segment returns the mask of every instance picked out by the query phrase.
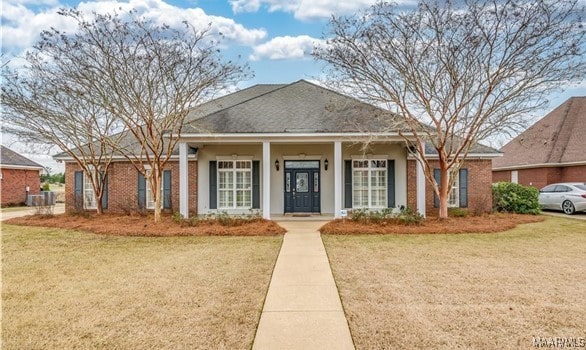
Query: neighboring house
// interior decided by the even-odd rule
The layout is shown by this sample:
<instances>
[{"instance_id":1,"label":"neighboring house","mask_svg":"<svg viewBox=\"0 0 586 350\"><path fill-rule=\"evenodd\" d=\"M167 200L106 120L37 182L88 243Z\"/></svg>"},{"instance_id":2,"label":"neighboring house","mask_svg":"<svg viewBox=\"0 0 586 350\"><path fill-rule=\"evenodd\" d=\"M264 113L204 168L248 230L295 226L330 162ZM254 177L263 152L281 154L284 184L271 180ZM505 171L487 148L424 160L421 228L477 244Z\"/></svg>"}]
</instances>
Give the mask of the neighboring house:
<instances>
[{"instance_id":1,"label":"neighboring house","mask_svg":"<svg viewBox=\"0 0 586 350\"><path fill-rule=\"evenodd\" d=\"M16 205L25 203L29 194L33 195L40 193L40 173L43 167L37 163L15 152L4 146L0 146L0 200L2 206Z\"/></svg>"},{"instance_id":2,"label":"neighboring house","mask_svg":"<svg viewBox=\"0 0 586 350\"><path fill-rule=\"evenodd\" d=\"M572 97L544 117L508 143L501 150L505 155L493 161L493 180L519 183L523 185L541 188L548 184L560 182L586 182L586 96L581 97Z\"/></svg>"},{"instance_id":3,"label":"neighboring house","mask_svg":"<svg viewBox=\"0 0 586 350\"><path fill-rule=\"evenodd\" d=\"M426 183L422 169L408 151L405 140L399 136L397 127L388 124L389 112L302 80L291 84L281 85L257 85L203 104L191 113L181 134L177 151L166 167L162 185L164 208L179 212L184 216L222 211L235 214L260 210L265 218L292 213L315 213L340 215L342 209L364 208L379 209L391 207L408 206L423 213L436 213L433 191ZM501 153L479 144L470 153L458 178L449 204L456 207L468 207L476 211L491 210L492 159ZM109 170L106 203L109 211L122 211L136 206L153 208L152 196L143 176L127 161L121 159L114 162ZM54 158L66 162L66 206L70 211L76 194L83 195L87 210L96 205L91 188L77 165L64 153ZM366 150L361 149L364 142L371 142Z\"/></svg>"}]
</instances>

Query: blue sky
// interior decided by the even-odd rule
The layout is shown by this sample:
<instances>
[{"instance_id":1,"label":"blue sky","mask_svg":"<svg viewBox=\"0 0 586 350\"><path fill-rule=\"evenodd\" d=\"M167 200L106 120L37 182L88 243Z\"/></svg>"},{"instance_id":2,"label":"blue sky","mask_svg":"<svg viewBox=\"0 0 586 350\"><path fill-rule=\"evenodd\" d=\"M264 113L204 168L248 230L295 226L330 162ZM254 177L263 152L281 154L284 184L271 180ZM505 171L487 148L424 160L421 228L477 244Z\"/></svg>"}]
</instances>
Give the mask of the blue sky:
<instances>
[{"instance_id":1,"label":"blue sky","mask_svg":"<svg viewBox=\"0 0 586 350\"><path fill-rule=\"evenodd\" d=\"M2 51L9 55L16 55L31 47L38 37L40 31L51 26L65 30L74 30L73 24L63 20L56 12L60 7L77 7L85 12L108 12L119 9L125 10L136 9L144 15L162 23L172 23L187 20L196 26L204 26L211 22L213 29L224 33L225 54L232 57L240 55L242 61L248 62L256 77L243 83L239 87L245 87L259 83L287 83L302 79L316 79L321 75L322 64L313 60L310 55L313 45L322 38L328 20L331 15L345 15L355 13L375 2L376 0L164 0L114 0L92 1L52 0L2 0ZM586 86L583 82L580 86L569 88L565 91L551 95L549 107L537 115L542 116L571 96L586 96ZM399 0L400 5L407 8L414 4L413 0ZM3 135L3 144L10 146L13 140ZM15 145L15 150L27 153L21 145ZM46 162L46 160L36 157L37 161Z\"/></svg>"}]
</instances>

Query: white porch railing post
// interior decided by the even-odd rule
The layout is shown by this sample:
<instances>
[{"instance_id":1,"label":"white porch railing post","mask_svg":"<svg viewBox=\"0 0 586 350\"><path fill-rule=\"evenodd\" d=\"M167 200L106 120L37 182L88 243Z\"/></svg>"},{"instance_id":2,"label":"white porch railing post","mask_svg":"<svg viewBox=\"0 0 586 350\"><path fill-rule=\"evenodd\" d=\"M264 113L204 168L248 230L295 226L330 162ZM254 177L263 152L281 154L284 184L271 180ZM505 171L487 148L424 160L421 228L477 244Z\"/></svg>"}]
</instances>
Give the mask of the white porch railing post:
<instances>
[{"instance_id":1,"label":"white porch railing post","mask_svg":"<svg viewBox=\"0 0 586 350\"><path fill-rule=\"evenodd\" d=\"M342 152L341 141L335 141L334 144L334 218L341 218L342 202Z\"/></svg>"},{"instance_id":2,"label":"white porch railing post","mask_svg":"<svg viewBox=\"0 0 586 350\"><path fill-rule=\"evenodd\" d=\"M188 218L189 212L189 200L188 177L188 147L187 143L183 142L179 144L179 205L180 213L183 218Z\"/></svg>"},{"instance_id":3,"label":"white porch railing post","mask_svg":"<svg viewBox=\"0 0 586 350\"><path fill-rule=\"evenodd\" d=\"M270 150L270 141L263 141L263 153L262 172L263 176L262 180L263 184L262 186L263 192L262 199L262 213L264 219L270 220L270 213L271 209L270 204L270 175L271 171Z\"/></svg>"}]
</instances>

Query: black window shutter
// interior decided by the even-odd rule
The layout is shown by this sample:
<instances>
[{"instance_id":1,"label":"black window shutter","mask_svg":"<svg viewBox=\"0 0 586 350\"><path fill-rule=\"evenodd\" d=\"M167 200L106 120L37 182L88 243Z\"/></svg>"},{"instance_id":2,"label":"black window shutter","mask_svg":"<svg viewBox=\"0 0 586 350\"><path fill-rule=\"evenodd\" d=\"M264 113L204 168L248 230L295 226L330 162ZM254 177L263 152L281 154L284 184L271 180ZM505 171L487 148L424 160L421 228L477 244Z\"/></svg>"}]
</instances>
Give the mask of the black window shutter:
<instances>
[{"instance_id":1,"label":"black window shutter","mask_svg":"<svg viewBox=\"0 0 586 350\"><path fill-rule=\"evenodd\" d=\"M217 209L217 162L215 161L210 161L209 164L209 208L212 209Z\"/></svg>"},{"instance_id":2,"label":"black window shutter","mask_svg":"<svg viewBox=\"0 0 586 350\"><path fill-rule=\"evenodd\" d=\"M146 180L142 173L138 172L138 186L137 190L138 194L138 207L143 210L146 206Z\"/></svg>"},{"instance_id":3,"label":"black window shutter","mask_svg":"<svg viewBox=\"0 0 586 350\"><path fill-rule=\"evenodd\" d=\"M466 168L462 168L459 172L459 206L463 208L469 207L468 206L468 193L467 189L468 175L468 169Z\"/></svg>"},{"instance_id":4,"label":"black window shutter","mask_svg":"<svg viewBox=\"0 0 586 350\"><path fill-rule=\"evenodd\" d=\"M171 171L169 170L164 170L163 173L163 209L170 209L172 208L171 193Z\"/></svg>"},{"instance_id":5,"label":"black window shutter","mask_svg":"<svg viewBox=\"0 0 586 350\"><path fill-rule=\"evenodd\" d=\"M107 209L108 207L108 176L102 172L102 176L104 176L103 180L102 199L102 209Z\"/></svg>"},{"instance_id":6,"label":"black window shutter","mask_svg":"<svg viewBox=\"0 0 586 350\"><path fill-rule=\"evenodd\" d=\"M438 188L441 187L441 178L440 169L436 168L434 170L434 177L436 182L438 186ZM434 190L434 207L437 208L439 207L439 199L437 195Z\"/></svg>"},{"instance_id":7,"label":"black window shutter","mask_svg":"<svg viewBox=\"0 0 586 350\"><path fill-rule=\"evenodd\" d=\"M393 160L387 160L387 173L388 177L387 186L387 194L388 208L392 208L395 207L395 161Z\"/></svg>"},{"instance_id":8,"label":"black window shutter","mask_svg":"<svg viewBox=\"0 0 586 350\"><path fill-rule=\"evenodd\" d=\"M260 169L260 161L253 161L252 164L252 208L255 209L260 209L260 173L259 175Z\"/></svg>"},{"instance_id":9,"label":"black window shutter","mask_svg":"<svg viewBox=\"0 0 586 350\"><path fill-rule=\"evenodd\" d=\"M345 167L344 186L345 196L344 194L345 202L345 208L352 208L352 161L350 160L345 160Z\"/></svg>"},{"instance_id":10,"label":"black window shutter","mask_svg":"<svg viewBox=\"0 0 586 350\"><path fill-rule=\"evenodd\" d=\"M84 175L83 171L76 171L74 174L74 199L75 205L79 205L83 204L83 179Z\"/></svg>"}]
</instances>

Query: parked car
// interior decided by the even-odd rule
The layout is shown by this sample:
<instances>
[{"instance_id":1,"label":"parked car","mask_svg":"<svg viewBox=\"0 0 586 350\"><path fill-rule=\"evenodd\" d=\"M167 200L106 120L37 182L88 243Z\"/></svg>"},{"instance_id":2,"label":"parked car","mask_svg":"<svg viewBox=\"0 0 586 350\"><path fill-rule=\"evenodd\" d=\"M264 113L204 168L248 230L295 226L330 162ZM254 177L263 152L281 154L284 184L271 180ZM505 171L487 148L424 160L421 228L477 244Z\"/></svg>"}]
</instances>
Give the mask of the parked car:
<instances>
[{"instance_id":1,"label":"parked car","mask_svg":"<svg viewBox=\"0 0 586 350\"><path fill-rule=\"evenodd\" d=\"M557 183L546 186L540 190L539 197L539 203L543 209L561 210L566 214L570 215L575 213L577 211L586 211L586 183Z\"/></svg>"}]
</instances>

